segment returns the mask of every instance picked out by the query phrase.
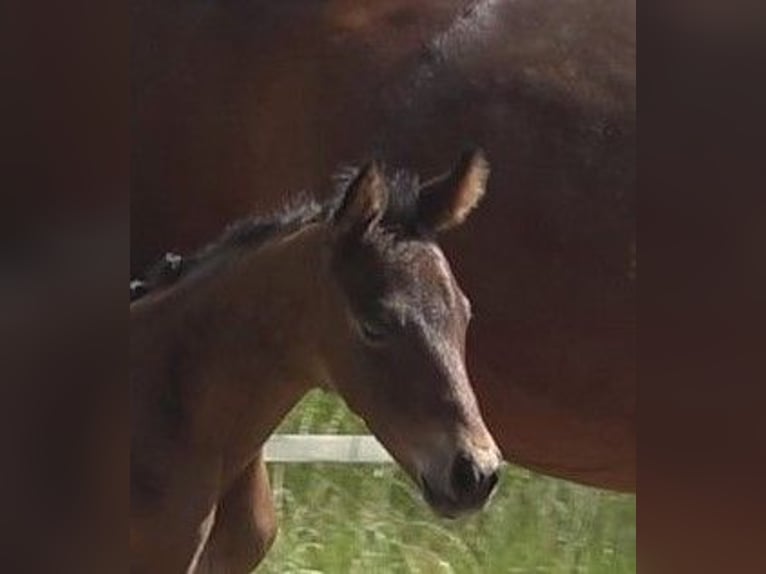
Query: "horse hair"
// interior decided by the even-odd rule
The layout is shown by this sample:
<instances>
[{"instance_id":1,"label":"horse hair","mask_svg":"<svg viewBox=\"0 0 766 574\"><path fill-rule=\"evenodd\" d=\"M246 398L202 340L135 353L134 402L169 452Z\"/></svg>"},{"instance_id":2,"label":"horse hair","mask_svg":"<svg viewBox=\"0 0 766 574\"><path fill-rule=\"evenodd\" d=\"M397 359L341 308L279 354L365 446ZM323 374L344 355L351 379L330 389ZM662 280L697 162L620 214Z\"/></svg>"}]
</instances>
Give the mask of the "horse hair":
<instances>
[{"instance_id":1,"label":"horse hair","mask_svg":"<svg viewBox=\"0 0 766 574\"><path fill-rule=\"evenodd\" d=\"M359 167L349 166L339 170L333 178L333 193L325 200L320 202L310 195L301 194L286 203L283 208L271 214L245 217L230 224L216 240L191 255L185 256L169 252L148 268L141 279L130 280L130 302L135 301L148 294L176 283L191 270L223 253L236 249L249 249L258 248L274 240L296 232L309 224L327 222L334 217L348 188L360 171ZM383 226L406 235L417 235L421 233L417 224L417 200L420 189L418 176L404 170L390 170L382 169L389 191L389 198L382 222Z\"/></svg>"}]
</instances>

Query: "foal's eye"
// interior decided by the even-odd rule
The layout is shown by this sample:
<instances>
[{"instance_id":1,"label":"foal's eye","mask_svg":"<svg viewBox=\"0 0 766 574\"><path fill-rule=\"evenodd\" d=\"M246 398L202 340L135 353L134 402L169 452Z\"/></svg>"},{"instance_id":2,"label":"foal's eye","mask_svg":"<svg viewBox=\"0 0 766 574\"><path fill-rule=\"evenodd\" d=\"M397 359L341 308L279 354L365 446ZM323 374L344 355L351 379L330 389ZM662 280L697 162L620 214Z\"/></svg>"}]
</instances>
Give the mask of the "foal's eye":
<instances>
[{"instance_id":1,"label":"foal's eye","mask_svg":"<svg viewBox=\"0 0 766 574\"><path fill-rule=\"evenodd\" d=\"M359 326L362 336L369 342L373 344L380 344L385 342L389 334L389 328L384 322L375 320L364 319L359 321Z\"/></svg>"}]
</instances>

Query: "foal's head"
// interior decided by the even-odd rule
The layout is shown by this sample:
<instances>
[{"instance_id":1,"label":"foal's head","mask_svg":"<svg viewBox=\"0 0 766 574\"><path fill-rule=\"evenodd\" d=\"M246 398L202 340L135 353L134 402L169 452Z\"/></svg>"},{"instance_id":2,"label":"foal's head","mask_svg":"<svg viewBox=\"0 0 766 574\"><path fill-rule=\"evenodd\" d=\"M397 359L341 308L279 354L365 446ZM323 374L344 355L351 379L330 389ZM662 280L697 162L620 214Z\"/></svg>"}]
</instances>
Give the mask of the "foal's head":
<instances>
[{"instance_id":1,"label":"foal's head","mask_svg":"<svg viewBox=\"0 0 766 574\"><path fill-rule=\"evenodd\" d=\"M500 453L480 414L465 365L466 332L471 315L470 303L460 288L445 257L435 241L436 234L461 224L483 195L488 173L487 163L479 153L466 154L451 173L420 188L414 180L386 178L374 164L366 166L348 186L330 224L329 265L333 278L323 333L328 334L322 349L331 383L421 487L428 502L442 515L453 516L482 507L495 487Z\"/></svg>"}]
</instances>

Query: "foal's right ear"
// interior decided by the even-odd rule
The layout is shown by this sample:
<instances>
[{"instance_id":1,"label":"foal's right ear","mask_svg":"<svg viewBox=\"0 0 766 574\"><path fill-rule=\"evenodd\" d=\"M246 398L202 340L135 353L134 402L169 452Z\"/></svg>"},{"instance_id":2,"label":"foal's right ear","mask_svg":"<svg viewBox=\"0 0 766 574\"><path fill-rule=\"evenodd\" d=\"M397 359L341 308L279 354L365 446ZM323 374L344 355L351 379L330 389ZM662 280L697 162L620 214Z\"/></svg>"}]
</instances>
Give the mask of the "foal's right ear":
<instances>
[{"instance_id":1,"label":"foal's right ear","mask_svg":"<svg viewBox=\"0 0 766 574\"><path fill-rule=\"evenodd\" d=\"M374 228L382 218L385 213L388 202L388 189L381 171L375 162L371 162L365 166L351 183L345 192L342 202L335 215L334 220L335 232L339 235L364 235Z\"/></svg>"}]
</instances>

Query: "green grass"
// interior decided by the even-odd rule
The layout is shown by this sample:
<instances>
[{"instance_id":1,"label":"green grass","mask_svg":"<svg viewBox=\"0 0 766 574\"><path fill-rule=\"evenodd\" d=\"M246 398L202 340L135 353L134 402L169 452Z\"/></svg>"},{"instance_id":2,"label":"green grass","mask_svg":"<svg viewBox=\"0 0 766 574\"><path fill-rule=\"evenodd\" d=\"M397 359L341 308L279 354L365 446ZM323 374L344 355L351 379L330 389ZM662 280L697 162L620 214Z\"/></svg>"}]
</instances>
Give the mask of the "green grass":
<instances>
[{"instance_id":1,"label":"green grass","mask_svg":"<svg viewBox=\"0 0 766 574\"><path fill-rule=\"evenodd\" d=\"M403 472L393 465L293 465L274 464L269 468L280 518L280 535L266 560L257 570L257 574L436 573L568 573L618 574L635 572L635 497L614 494L538 475L515 467L506 467L497 493L486 511L455 522L439 519L430 511ZM334 396L316 392L308 396L284 422L279 432L346 433L366 432L364 425Z\"/></svg>"}]
</instances>

